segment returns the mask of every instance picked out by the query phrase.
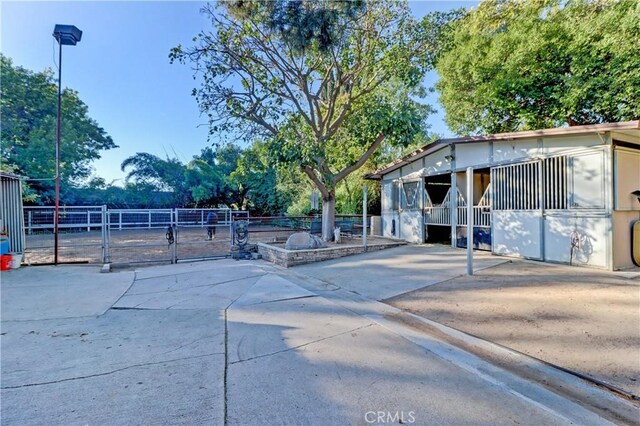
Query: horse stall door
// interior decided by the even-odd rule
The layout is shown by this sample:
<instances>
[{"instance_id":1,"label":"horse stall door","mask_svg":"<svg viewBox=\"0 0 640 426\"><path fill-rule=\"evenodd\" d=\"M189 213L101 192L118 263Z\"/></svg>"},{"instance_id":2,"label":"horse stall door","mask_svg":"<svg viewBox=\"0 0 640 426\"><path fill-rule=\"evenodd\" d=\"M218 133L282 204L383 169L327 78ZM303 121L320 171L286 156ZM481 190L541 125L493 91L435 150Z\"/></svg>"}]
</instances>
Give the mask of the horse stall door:
<instances>
[{"instance_id":1,"label":"horse stall door","mask_svg":"<svg viewBox=\"0 0 640 426\"><path fill-rule=\"evenodd\" d=\"M538 184L541 176L541 163L536 161L525 163L495 167L491 169L491 180L493 199L491 216L493 253L502 255L542 260L543 256L542 231L543 219L541 204L541 185Z\"/></svg>"}]
</instances>

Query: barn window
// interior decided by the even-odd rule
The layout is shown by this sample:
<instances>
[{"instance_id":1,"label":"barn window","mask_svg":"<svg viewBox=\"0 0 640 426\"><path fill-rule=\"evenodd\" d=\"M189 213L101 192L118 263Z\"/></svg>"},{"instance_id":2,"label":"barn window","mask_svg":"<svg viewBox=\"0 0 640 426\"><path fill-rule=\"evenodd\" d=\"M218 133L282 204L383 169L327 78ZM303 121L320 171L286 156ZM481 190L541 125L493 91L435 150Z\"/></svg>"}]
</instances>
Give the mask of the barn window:
<instances>
[{"instance_id":1,"label":"barn window","mask_svg":"<svg viewBox=\"0 0 640 426\"><path fill-rule=\"evenodd\" d=\"M547 158L543 160L542 164L544 179L544 205L545 209L567 209L567 156L559 156L557 157Z\"/></svg>"},{"instance_id":2,"label":"barn window","mask_svg":"<svg viewBox=\"0 0 640 426\"><path fill-rule=\"evenodd\" d=\"M402 209L415 209L419 208L419 202L418 198L420 181L412 181L410 182L403 182L402 185L403 190L402 205Z\"/></svg>"},{"instance_id":3,"label":"barn window","mask_svg":"<svg viewBox=\"0 0 640 426\"><path fill-rule=\"evenodd\" d=\"M493 210L534 210L540 208L539 190L540 174L539 164L536 162L497 167L492 170L492 181L494 186L493 197Z\"/></svg>"},{"instance_id":4,"label":"barn window","mask_svg":"<svg viewBox=\"0 0 640 426\"><path fill-rule=\"evenodd\" d=\"M493 196L493 210L537 210L543 208L553 210L567 209L567 156L562 156L543 159L539 162L531 162L497 167L492 170ZM540 205L540 197L541 191L544 204Z\"/></svg>"}]
</instances>

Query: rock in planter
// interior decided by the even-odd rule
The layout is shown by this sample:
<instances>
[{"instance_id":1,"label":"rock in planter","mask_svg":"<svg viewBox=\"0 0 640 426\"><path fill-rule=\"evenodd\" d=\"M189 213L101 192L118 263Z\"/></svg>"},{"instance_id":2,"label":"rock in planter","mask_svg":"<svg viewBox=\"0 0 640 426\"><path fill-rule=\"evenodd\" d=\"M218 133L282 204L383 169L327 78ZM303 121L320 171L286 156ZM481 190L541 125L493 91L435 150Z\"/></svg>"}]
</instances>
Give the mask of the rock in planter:
<instances>
[{"instance_id":1,"label":"rock in planter","mask_svg":"<svg viewBox=\"0 0 640 426\"><path fill-rule=\"evenodd\" d=\"M299 232L291 235L288 239L285 245L285 249L290 250L305 250L310 249L325 248L326 246L325 242L320 238L313 235L307 232Z\"/></svg>"}]
</instances>

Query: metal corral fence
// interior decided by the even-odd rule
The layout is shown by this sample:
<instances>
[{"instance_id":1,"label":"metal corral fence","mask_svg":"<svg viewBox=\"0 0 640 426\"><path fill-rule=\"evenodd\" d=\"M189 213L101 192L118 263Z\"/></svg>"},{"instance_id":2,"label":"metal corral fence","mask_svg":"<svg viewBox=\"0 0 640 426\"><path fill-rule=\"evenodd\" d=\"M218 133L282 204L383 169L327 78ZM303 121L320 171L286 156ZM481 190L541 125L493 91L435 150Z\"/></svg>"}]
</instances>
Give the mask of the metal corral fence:
<instances>
[{"instance_id":1,"label":"metal corral fence","mask_svg":"<svg viewBox=\"0 0 640 426\"><path fill-rule=\"evenodd\" d=\"M234 220L249 220L250 243L285 241L292 233L304 230L320 234L320 217L301 216L297 217L250 217L249 212L229 209L189 209L185 208L165 209L108 209L104 206L64 206L60 208L59 235L59 262L64 263L103 263L124 264L154 262L176 262L182 260L190 260L226 257L230 254L232 224ZM54 207L24 207L26 246L23 262L27 264L48 264L53 262L54 226ZM335 222L347 233L354 236L362 234L362 216L338 215Z\"/></svg>"}]
</instances>

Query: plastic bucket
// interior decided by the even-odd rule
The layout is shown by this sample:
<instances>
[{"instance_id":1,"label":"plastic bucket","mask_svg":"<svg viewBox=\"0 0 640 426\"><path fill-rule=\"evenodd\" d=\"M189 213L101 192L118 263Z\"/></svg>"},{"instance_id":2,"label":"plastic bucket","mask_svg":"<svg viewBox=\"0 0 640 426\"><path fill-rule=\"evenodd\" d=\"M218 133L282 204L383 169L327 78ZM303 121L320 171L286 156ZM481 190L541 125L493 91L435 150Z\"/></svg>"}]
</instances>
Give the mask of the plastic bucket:
<instances>
[{"instance_id":1,"label":"plastic bucket","mask_svg":"<svg viewBox=\"0 0 640 426\"><path fill-rule=\"evenodd\" d=\"M4 255L9 254L10 245L9 240L6 236L2 236L1 238L0 236L0 255Z\"/></svg>"},{"instance_id":2,"label":"plastic bucket","mask_svg":"<svg viewBox=\"0 0 640 426\"><path fill-rule=\"evenodd\" d=\"M11 269L12 261L12 256L8 254L3 254L1 255L0 256L0 270L3 271L7 271Z\"/></svg>"},{"instance_id":3,"label":"plastic bucket","mask_svg":"<svg viewBox=\"0 0 640 426\"><path fill-rule=\"evenodd\" d=\"M16 269L20 267L22 262L23 254L21 253L13 253L12 256L12 260L11 267L12 269Z\"/></svg>"}]
</instances>

